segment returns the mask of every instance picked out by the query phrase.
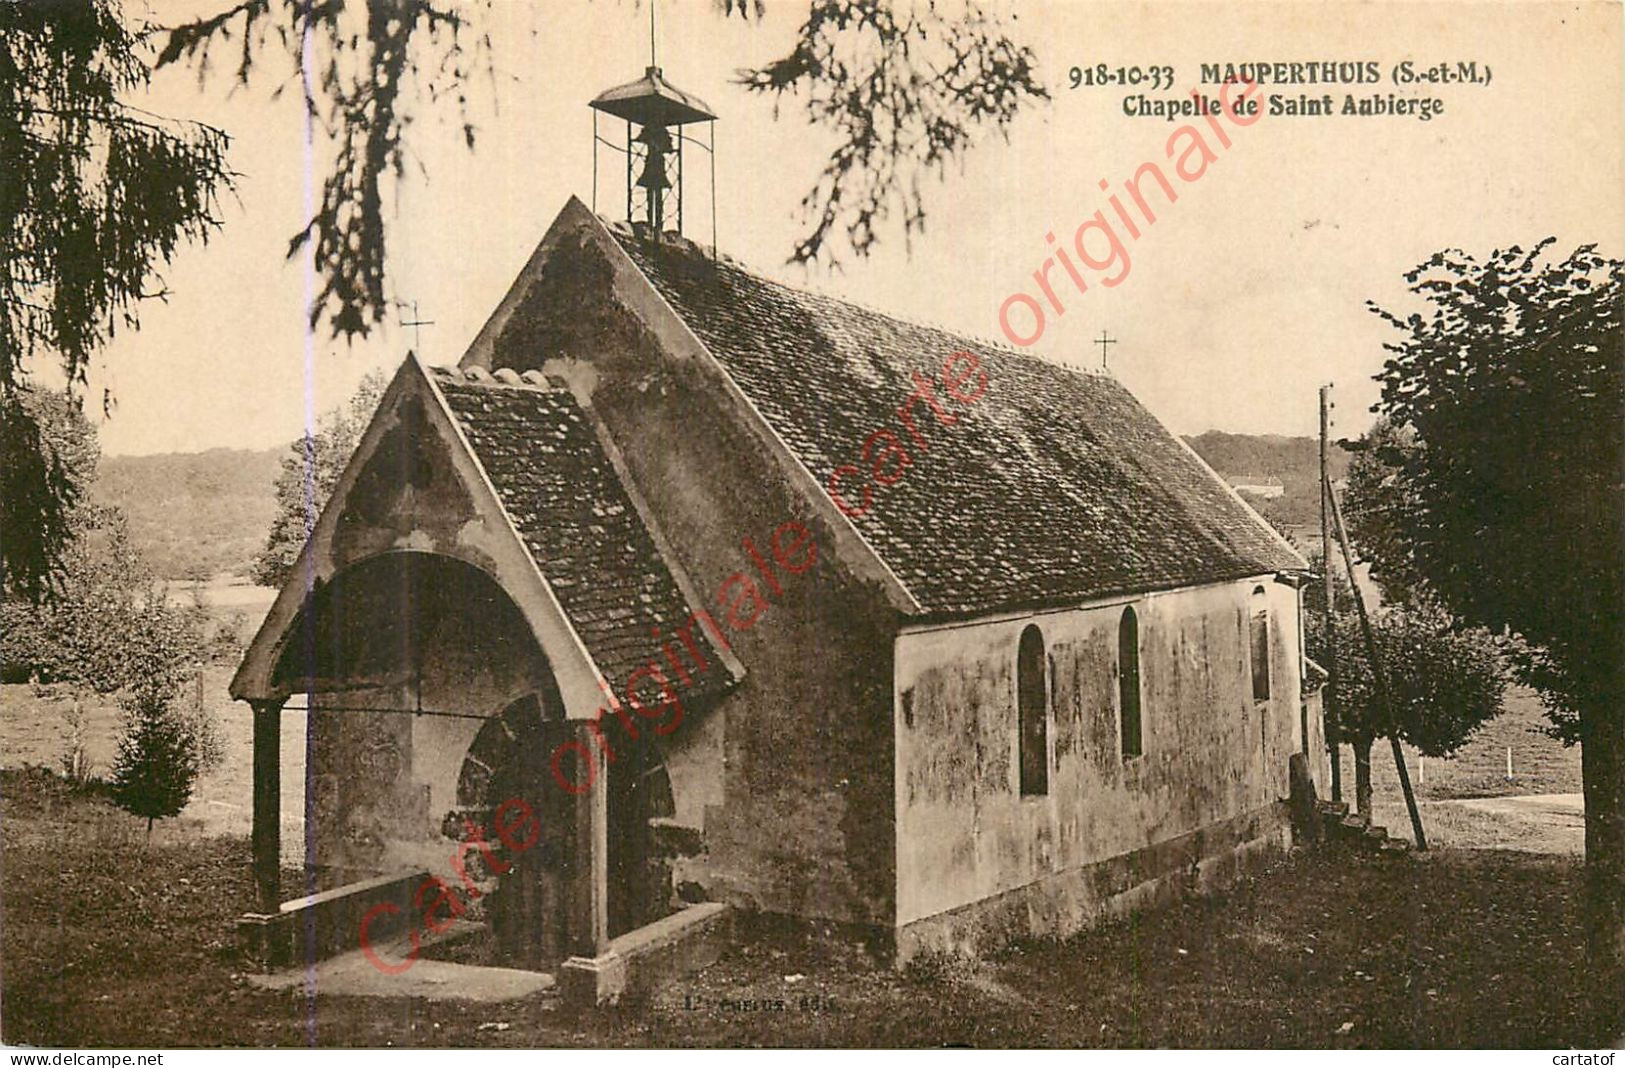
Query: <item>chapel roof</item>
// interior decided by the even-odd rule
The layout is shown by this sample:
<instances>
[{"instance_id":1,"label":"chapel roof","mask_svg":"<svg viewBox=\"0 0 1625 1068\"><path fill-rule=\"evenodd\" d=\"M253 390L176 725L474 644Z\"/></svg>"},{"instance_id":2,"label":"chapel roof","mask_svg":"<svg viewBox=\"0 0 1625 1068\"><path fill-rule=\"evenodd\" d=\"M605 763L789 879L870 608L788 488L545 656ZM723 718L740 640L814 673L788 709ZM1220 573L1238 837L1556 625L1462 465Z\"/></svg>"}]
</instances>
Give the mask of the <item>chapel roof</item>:
<instances>
[{"instance_id":1,"label":"chapel roof","mask_svg":"<svg viewBox=\"0 0 1625 1068\"><path fill-rule=\"evenodd\" d=\"M898 482L875 486L872 507L851 522L926 613L971 614L1073 603L1105 596L1201 584L1307 567L1304 560L1112 376L1069 369L1023 353L772 281L684 241L647 242L616 226L609 229L623 250L729 375L771 428L822 486L842 463L863 465L863 442L874 430L889 429L906 445L912 462ZM914 389L910 373L939 381L945 358L961 349L976 353L990 380L986 392L967 408L942 400L960 422L940 427L922 403L913 410L926 448L915 448L898 422L896 410Z\"/></svg>"},{"instance_id":2,"label":"chapel roof","mask_svg":"<svg viewBox=\"0 0 1625 1068\"><path fill-rule=\"evenodd\" d=\"M691 610L667 562L629 496L587 414L568 390L533 372L525 375L433 368L429 372L507 514L596 666L619 694L631 672L653 659L659 664L661 645L672 642L675 629L689 620ZM704 626L691 628L706 652L707 669L696 673L683 695L719 693L734 680Z\"/></svg>"}]
</instances>

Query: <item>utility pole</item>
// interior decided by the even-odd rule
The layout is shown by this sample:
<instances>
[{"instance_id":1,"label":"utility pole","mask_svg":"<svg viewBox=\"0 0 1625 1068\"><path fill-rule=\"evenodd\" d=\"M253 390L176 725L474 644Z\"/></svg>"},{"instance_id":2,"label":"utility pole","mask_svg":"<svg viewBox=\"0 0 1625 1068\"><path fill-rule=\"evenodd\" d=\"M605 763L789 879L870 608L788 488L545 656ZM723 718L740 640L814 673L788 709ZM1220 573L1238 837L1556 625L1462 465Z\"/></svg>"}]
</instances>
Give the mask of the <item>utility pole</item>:
<instances>
[{"instance_id":1,"label":"utility pole","mask_svg":"<svg viewBox=\"0 0 1625 1068\"><path fill-rule=\"evenodd\" d=\"M1339 503L1328 479L1323 483L1326 495L1330 503L1343 558L1366 649L1384 717L1390 723L1394 722L1392 698L1385 667L1375 641L1366 606L1355 572L1355 565L1345 524ZM1390 733L1389 738L1398 776L1412 826L1417 850L1425 851L1428 847L1417 804L1397 733Z\"/></svg>"},{"instance_id":2,"label":"utility pole","mask_svg":"<svg viewBox=\"0 0 1625 1068\"><path fill-rule=\"evenodd\" d=\"M1335 619L1333 595L1331 517L1328 501L1330 482L1329 466L1330 384L1319 388L1320 468L1320 512L1323 555L1323 592L1325 612L1326 664L1322 665L1327 673L1323 699L1323 720L1325 740L1331 755L1330 782L1332 801L1342 801L1340 761L1340 727L1334 702L1337 675L1335 649Z\"/></svg>"}]
</instances>

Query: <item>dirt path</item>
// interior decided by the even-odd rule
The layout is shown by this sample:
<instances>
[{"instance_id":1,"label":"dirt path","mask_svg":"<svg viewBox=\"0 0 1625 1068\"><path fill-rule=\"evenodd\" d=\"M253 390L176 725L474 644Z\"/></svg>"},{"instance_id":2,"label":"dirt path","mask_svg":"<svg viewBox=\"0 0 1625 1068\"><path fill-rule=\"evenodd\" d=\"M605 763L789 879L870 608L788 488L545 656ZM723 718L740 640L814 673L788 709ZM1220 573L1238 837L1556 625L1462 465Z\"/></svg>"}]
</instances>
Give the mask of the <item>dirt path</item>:
<instances>
[{"instance_id":1,"label":"dirt path","mask_svg":"<svg viewBox=\"0 0 1625 1068\"><path fill-rule=\"evenodd\" d=\"M1584 807L1582 793L1556 793L1487 798L1463 799L1447 802L1485 813L1550 817L1554 825L1567 825L1573 821L1583 825Z\"/></svg>"},{"instance_id":2,"label":"dirt path","mask_svg":"<svg viewBox=\"0 0 1625 1068\"><path fill-rule=\"evenodd\" d=\"M1430 845L1468 849L1504 849L1553 855L1584 856L1583 796L1574 792L1466 799L1423 800L1418 804ZM1374 820L1401 837L1410 838L1410 820L1402 802L1387 800L1374 805Z\"/></svg>"}]
</instances>

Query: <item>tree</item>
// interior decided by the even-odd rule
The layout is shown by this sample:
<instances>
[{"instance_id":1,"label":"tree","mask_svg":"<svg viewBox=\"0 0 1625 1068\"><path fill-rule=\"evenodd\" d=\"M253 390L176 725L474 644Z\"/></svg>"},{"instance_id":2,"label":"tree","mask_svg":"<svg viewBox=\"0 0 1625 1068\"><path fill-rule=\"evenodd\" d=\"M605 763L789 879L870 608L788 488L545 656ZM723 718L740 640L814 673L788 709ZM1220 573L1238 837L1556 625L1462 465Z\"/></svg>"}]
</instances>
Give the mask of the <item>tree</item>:
<instances>
[{"instance_id":1,"label":"tree","mask_svg":"<svg viewBox=\"0 0 1625 1068\"><path fill-rule=\"evenodd\" d=\"M111 506L85 505L76 509L60 592L44 605L7 601L28 623L22 630L35 651L31 665L38 676L102 695L146 688L170 694L192 678L204 657L205 610L197 604L179 608L170 603L132 542L122 515Z\"/></svg>"},{"instance_id":2,"label":"tree","mask_svg":"<svg viewBox=\"0 0 1625 1068\"><path fill-rule=\"evenodd\" d=\"M1519 662L1520 674L1543 691L1558 727L1581 742L1585 798L1588 948L1598 1042L1625 1036L1625 850L1625 718L1619 703L1625 679L1625 614L1620 611L1625 557L1625 318L1625 265L1585 245L1558 261L1547 238L1530 249L1497 250L1483 260L1456 249L1439 252L1404 276L1425 310L1401 314L1369 306L1400 332L1381 374L1380 414L1415 441L1397 457L1394 480L1410 511L1393 547L1452 611L1468 621L1517 632L1534 650Z\"/></svg>"},{"instance_id":3,"label":"tree","mask_svg":"<svg viewBox=\"0 0 1625 1068\"><path fill-rule=\"evenodd\" d=\"M0 386L0 545L11 545L11 554L0 553L0 596L37 601L48 594L53 580L60 577L60 567L51 550L66 540L73 505L85 495L95 475L99 452L95 432L75 398L63 392L31 387L17 382L9 394Z\"/></svg>"},{"instance_id":4,"label":"tree","mask_svg":"<svg viewBox=\"0 0 1625 1068\"><path fill-rule=\"evenodd\" d=\"M135 328L138 302L165 294L157 269L183 240L204 238L218 222L213 210L219 191L230 187L223 131L151 117L120 99L144 85L154 67L190 61L206 81L216 47L230 51L232 81L247 86L278 56L277 91L298 83L312 127L327 134L332 152L319 203L289 243L290 259L308 248L319 280L309 319L348 340L366 336L394 303L387 278L388 192L403 175L418 106L453 105L469 149L477 142L467 103L475 74L492 74L489 37L477 31L468 12L491 8L489 2L458 7L445 0L234 0L212 14L168 29L161 51L150 57L153 28L125 20L116 0L64 0L35 4L0 3L0 158L21 177L0 190L0 295L7 307L0 351L0 557L7 581L37 598L57 569L74 495L45 442L10 393L36 351L58 353L71 382L81 383L91 355L119 324ZM919 5L877 0L815 0L789 55L740 75L741 82L775 100L805 92L807 118L839 136L830 161L804 202L810 229L794 246L793 260L836 259L832 236L866 256L886 220L899 214L905 236L919 231L927 214L921 179L942 171L989 129L1002 134L1025 103L1046 98L1031 52L975 0ZM714 0L722 17L760 18L762 0Z\"/></svg>"},{"instance_id":5,"label":"tree","mask_svg":"<svg viewBox=\"0 0 1625 1068\"><path fill-rule=\"evenodd\" d=\"M155 820L180 814L189 799L199 768L198 749L195 735L184 720L175 714L169 701L141 691L127 708L127 730L120 743L110 788L115 802L131 814L146 818L149 837Z\"/></svg>"},{"instance_id":6,"label":"tree","mask_svg":"<svg viewBox=\"0 0 1625 1068\"><path fill-rule=\"evenodd\" d=\"M1377 740L1395 737L1427 756L1446 757L1464 745L1478 729L1501 711L1508 675L1505 659L1507 644L1483 628L1463 626L1436 603L1421 595L1407 602L1389 602L1371 616L1373 638L1388 682L1388 706L1384 706L1347 581L1333 564L1334 621L1338 673L1337 684L1328 699L1355 757L1357 811L1369 815L1372 801L1371 750ZM1323 587L1318 582L1305 588L1306 642L1308 655L1322 664L1328 663ZM1323 556L1311 556L1312 568L1325 567Z\"/></svg>"},{"instance_id":7,"label":"tree","mask_svg":"<svg viewBox=\"0 0 1625 1068\"><path fill-rule=\"evenodd\" d=\"M176 815L184 808L213 739L207 724L199 715L188 715L178 699L183 686L199 672L203 655L200 610L178 611L161 598L148 596L122 621L126 630L119 637L124 666L118 678L125 723L111 782L113 799L123 809L146 819L149 836L155 819Z\"/></svg>"},{"instance_id":8,"label":"tree","mask_svg":"<svg viewBox=\"0 0 1625 1068\"><path fill-rule=\"evenodd\" d=\"M35 605L13 598L6 602L14 624L4 639L8 664L19 664L41 680L67 683L86 691L109 695L124 687L132 671L128 643L143 609L157 599L151 574L131 544L123 517L115 508L84 504L74 511L59 589L46 604Z\"/></svg>"},{"instance_id":9,"label":"tree","mask_svg":"<svg viewBox=\"0 0 1625 1068\"><path fill-rule=\"evenodd\" d=\"M220 191L230 186L223 132L198 124L173 122L127 105L123 99L146 85L150 69L141 56L151 29L127 21L115 0L59 0L48 3L0 3L0 156L7 174L0 187L0 459L0 579L13 592L38 601L59 574L73 506L83 489L24 399L33 361L42 355L56 361L70 384L81 385L93 353L121 326L136 328L140 302L165 295L159 270L182 241L203 238L218 222L213 209Z\"/></svg>"},{"instance_id":10,"label":"tree","mask_svg":"<svg viewBox=\"0 0 1625 1068\"><path fill-rule=\"evenodd\" d=\"M9 597L0 602L5 628L0 635L0 655L8 681L34 680L66 683L83 691L110 694L123 687L130 667L123 642L130 632L131 619L151 593L152 577L131 544L121 513L108 506L80 505L71 516L70 539L57 588L47 602L35 605L23 598Z\"/></svg>"},{"instance_id":11,"label":"tree","mask_svg":"<svg viewBox=\"0 0 1625 1068\"><path fill-rule=\"evenodd\" d=\"M0 586L0 681L16 683L35 678L50 681L51 666L62 658L53 634L41 626L36 603L61 589L61 564L58 560L50 587L43 585L49 570L42 560L28 579L11 572ZM99 455L95 431L72 398L63 393L23 386L14 394L36 439L43 441L60 476L70 502L79 500L93 481ZM0 494L0 542L18 537L11 524L28 525L30 510L37 519L51 520L44 505L21 487L22 499ZM63 540L70 538L76 512L61 515L63 529L53 536ZM13 486L6 472L0 472L0 491L10 491ZM16 425L3 423L0 433Z\"/></svg>"},{"instance_id":12,"label":"tree","mask_svg":"<svg viewBox=\"0 0 1625 1068\"><path fill-rule=\"evenodd\" d=\"M307 433L290 447L275 484L278 509L264 548L255 560L252 577L256 583L280 588L286 581L316 521L362 436L389 383L382 374L375 371L366 375L347 404L323 414L315 434Z\"/></svg>"},{"instance_id":13,"label":"tree","mask_svg":"<svg viewBox=\"0 0 1625 1068\"><path fill-rule=\"evenodd\" d=\"M938 174L989 129L1003 134L1025 104L1049 96L1037 77L1035 55L1013 37L1009 22L974 0L896 4L889 0L814 0L789 54L764 66L739 71L739 83L774 100L776 114L785 96L805 93L805 114L811 123L836 133L838 140L829 162L802 202L808 230L793 246L792 261L836 260L835 237L859 257L872 251L882 224L896 214L906 235L920 231L927 215L921 179ZM403 175L417 103L453 102L465 142L473 150L478 136L468 112L468 84L475 73L492 74L489 36L476 30L471 11L490 9L489 1L461 9L441 0L368 0L359 6L301 0L239 0L215 14L172 28L157 63L192 62L206 78L215 46L230 50L234 82L248 86L268 56L281 53L280 86L299 79L308 116L332 137L334 163L324 182L321 203L289 244L290 259L309 244L322 285L309 311L312 326L325 321L335 337L365 336L393 304L386 278L387 220L382 210L388 185ZM759 18L766 8L761 0L713 0L722 17Z\"/></svg>"},{"instance_id":14,"label":"tree","mask_svg":"<svg viewBox=\"0 0 1625 1068\"><path fill-rule=\"evenodd\" d=\"M1371 567L1371 574L1390 600L1405 601L1426 595L1426 582L1409 551L1409 537L1419 518L1420 505L1398 475L1410 452L1416 447L1414 432L1406 427L1399 427L1381 418L1359 440L1341 442L1341 446L1352 454L1347 473L1347 488L1344 503L1351 533Z\"/></svg>"}]
</instances>

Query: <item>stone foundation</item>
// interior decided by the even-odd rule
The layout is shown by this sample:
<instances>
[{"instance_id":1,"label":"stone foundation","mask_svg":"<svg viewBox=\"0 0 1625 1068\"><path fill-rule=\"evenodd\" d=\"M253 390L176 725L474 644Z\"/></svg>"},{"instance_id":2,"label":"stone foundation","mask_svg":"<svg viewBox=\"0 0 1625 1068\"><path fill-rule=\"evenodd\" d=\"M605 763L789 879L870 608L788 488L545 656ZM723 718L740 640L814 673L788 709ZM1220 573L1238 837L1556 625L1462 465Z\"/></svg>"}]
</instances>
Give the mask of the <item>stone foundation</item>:
<instances>
[{"instance_id":1,"label":"stone foundation","mask_svg":"<svg viewBox=\"0 0 1625 1068\"><path fill-rule=\"evenodd\" d=\"M1071 935L1105 918L1169 903L1189 894L1209 892L1227 885L1239 874L1285 852L1292 843L1288 806L1280 802L1157 844L1093 864L1058 873L1007 892L903 925L896 932L896 963L900 965L923 952L975 956L1025 937Z\"/></svg>"},{"instance_id":2,"label":"stone foundation","mask_svg":"<svg viewBox=\"0 0 1625 1068\"><path fill-rule=\"evenodd\" d=\"M626 994L645 993L716 962L730 938L729 910L724 904L696 904L611 940L604 954L594 958L572 957L563 962L558 975L558 988L565 1004L582 1007L616 1003Z\"/></svg>"},{"instance_id":3,"label":"stone foundation","mask_svg":"<svg viewBox=\"0 0 1625 1068\"><path fill-rule=\"evenodd\" d=\"M395 905L398 912L380 914L369 927L369 937L375 941L386 939L407 928L417 917L412 905L413 892L428 876L428 871L411 871L355 882L282 903L277 914L248 913L238 920L239 943L246 958L258 969L269 970L298 962L324 959L359 947L361 921L368 911L383 903Z\"/></svg>"}]
</instances>

